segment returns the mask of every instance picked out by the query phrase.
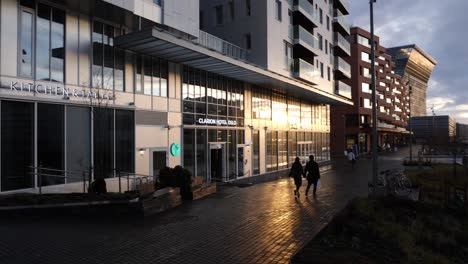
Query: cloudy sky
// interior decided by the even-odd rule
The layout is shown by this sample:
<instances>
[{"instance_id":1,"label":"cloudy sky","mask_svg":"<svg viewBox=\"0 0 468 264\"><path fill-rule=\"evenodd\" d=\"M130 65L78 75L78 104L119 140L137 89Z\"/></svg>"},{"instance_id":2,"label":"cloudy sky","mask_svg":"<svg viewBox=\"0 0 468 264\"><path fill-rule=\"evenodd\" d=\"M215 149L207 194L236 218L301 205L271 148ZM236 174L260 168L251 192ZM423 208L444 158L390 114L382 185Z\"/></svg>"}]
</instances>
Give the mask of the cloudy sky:
<instances>
[{"instance_id":1,"label":"cloudy sky","mask_svg":"<svg viewBox=\"0 0 468 264\"><path fill-rule=\"evenodd\" d=\"M375 17L375 32L381 39L381 44L385 47L389 47L415 43L435 58L438 62L429 84L427 107L433 106L437 115L449 114L459 122L468 124L468 36L468 17L466 13L468 6L468 0L378 0L374 7ZM369 0L348 0L351 5L351 13L350 20L352 25L362 27L369 31Z\"/></svg>"}]
</instances>

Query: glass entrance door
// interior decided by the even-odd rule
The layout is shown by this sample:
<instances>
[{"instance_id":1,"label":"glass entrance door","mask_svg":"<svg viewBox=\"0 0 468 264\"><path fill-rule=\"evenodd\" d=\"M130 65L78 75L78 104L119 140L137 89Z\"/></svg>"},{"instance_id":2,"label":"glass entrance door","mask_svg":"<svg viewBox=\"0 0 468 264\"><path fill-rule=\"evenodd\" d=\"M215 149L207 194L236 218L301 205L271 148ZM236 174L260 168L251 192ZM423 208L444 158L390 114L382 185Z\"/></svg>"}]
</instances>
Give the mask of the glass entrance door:
<instances>
[{"instance_id":1,"label":"glass entrance door","mask_svg":"<svg viewBox=\"0 0 468 264\"><path fill-rule=\"evenodd\" d=\"M211 178L208 180L223 181L227 181L226 172L226 144L222 143L211 143L210 145L209 160L209 175L207 175Z\"/></svg>"},{"instance_id":2,"label":"glass entrance door","mask_svg":"<svg viewBox=\"0 0 468 264\"><path fill-rule=\"evenodd\" d=\"M159 171L165 167L166 167L166 155L167 157L166 151L153 151L152 156L152 165L153 163L152 175L155 177L159 176Z\"/></svg>"},{"instance_id":3,"label":"glass entrance door","mask_svg":"<svg viewBox=\"0 0 468 264\"><path fill-rule=\"evenodd\" d=\"M242 177L251 176L250 168L250 164L248 162L248 158L250 155L250 146L242 145L238 145L237 148L237 177Z\"/></svg>"},{"instance_id":4,"label":"glass entrance door","mask_svg":"<svg viewBox=\"0 0 468 264\"><path fill-rule=\"evenodd\" d=\"M311 155L313 155L313 146L312 142L298 142L298 155L300 159L302 164L305 165L308 161L309 159L307 158Z\"/></svg>"}]
</instances>

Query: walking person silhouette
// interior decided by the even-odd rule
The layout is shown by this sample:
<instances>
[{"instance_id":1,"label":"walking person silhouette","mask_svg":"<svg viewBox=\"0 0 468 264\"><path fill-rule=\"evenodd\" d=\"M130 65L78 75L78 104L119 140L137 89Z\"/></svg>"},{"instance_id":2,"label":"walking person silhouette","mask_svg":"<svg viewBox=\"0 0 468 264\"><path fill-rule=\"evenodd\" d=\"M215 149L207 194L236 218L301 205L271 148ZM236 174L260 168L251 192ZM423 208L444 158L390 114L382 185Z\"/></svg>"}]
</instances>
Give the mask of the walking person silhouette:
<instances>
[{"instance_id":1,"label":"walking person silhouette","mask_svg":"<svg viewBox=\"0 0 468 264\"><path fill-rule=\"evenodd\" d=\"M294 193L296 197L300 197L300 193L299 190L302 184L302 176L304 173L302 165L300 161L299 157L296 157L294 163L293 163L290 171L289 176L290 177L294 178L294 181L296 188L294 191Z\"/></svg>"},{"instance_id":2,"label":"walking person silhouette","mask_svg":"<svg viewBox=\"0 0 468 264\"><path fill-rule=\"evenodd\" d=\"M306 190L306 196L308 196L309 190L312 184L314 185L313 194L315 196L316 196L317 186L317 184L320 178L320 173L318 163L314 161L314 156L310 154L309 159L309 160L305 167L305 171L304 176L308 180L308 184Z\"/></svg>"}]
</instances>

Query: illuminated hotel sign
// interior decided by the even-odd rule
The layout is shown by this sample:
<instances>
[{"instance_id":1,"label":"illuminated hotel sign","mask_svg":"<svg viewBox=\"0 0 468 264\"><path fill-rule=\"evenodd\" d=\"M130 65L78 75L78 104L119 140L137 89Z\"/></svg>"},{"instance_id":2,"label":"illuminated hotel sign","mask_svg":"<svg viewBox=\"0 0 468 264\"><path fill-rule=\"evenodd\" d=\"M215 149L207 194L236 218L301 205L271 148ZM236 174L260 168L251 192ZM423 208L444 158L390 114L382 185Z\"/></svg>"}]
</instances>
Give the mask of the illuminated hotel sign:
<instances>
[{"instance_id":1,"label":"illuminated hotel sign","mask_svg":"<svg viewBox=\"0 0 468 264\"><path fill-rule=\"evenodd\" d=\"M20 92L27 92L37 94L52 95L59 96L63 96L63 98L76 97L90 99L97 99L112 100L114 99L114 95L112 91L106 91L105 89L103 93L90 90L91 89L78 89L76 88L72 89L59 86L47 85L28 83L10 81L10 90Z\"/></svg>"},{"instance_id":2,"label":"illuminated hotel sign","mask_svg":"<svg viewBox=\"0 0 468 264\"><path fill-rule=\"evenodd\" d=\"M235 126L237 125L237 121L235 120L217 119L201 118L200 118L197 120L197 124L204 125L209 125L228 126Z\"/></svg>"}]
</instances>

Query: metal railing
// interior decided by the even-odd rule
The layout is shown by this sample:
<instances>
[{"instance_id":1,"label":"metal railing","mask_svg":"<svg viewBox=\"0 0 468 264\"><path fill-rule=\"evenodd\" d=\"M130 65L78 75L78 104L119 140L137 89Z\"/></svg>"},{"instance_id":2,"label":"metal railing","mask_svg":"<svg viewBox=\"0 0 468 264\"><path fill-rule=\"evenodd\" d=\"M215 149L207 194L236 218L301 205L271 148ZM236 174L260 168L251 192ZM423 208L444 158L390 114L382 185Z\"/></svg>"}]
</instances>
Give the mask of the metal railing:
<instances>
[{"instance_id":1,"label":"metal railing","mask_svg":"<svg viewBox=\"0 0 468 264\"><path fill-rule=\"evenodd\" d=\"M295 59L294 62L294 72L297 78L298 77L304 79L313 83L317 81L317 80L320 76L321 73L319 71L315 66L301 59Z\"/></svg>"},{"instance_id":2,"label":"metal railing","mask_svg":"<svg viewBox=\"0 0 468 264\"><path fill-rule=\"evenodd\" d=\"M201 30L200 29L198 39L194 40L194 42L204 47L218 52L230 57L246 61L248 61L248 50L242 48L215 36Z\"/></svg>"},{"instance_id":3,"label":"metal railing","mask_svg":"<svg viewBox=\"0 0 468 264\"><path fill-rule=\"evenodd\" d=\"M348 74L346 75L351 76L351 67L346 61L339 57L337 57L335 65L335 69L341 71L343 73Z\"/></svg>"},{"instance_id":4,"label":"metal railing","mask_svg":"<svg viewBox=\"0 0 468 264\"><path fill-rule=\"evenodd\" d=\"M37 183L37 187L39 191L39 194L42 194L42 188L44 187L56 185L61 184L67 184L69 180L77 180L71 183L81 182L81 180L83 189L83 193L86 193L87 182L89 186L90 178L90 172L80 171L71 171L63 170L48 168L41 166L35 167L33 166L29 168L32 170L30 173L35 179ZM48 184L50 178L57 179L63 179L63 183L53 184ZM70 176L72 175L80 175L78 176Z\"/></svg>"},{"instance_id":5,"label":"metal railing","mask_svg":"<svg viewBox=\"0 0 468 264\"><path fill-rule=\"evenodd\" d=\"M82 183L82 192L87 193L87 188L93 180L90 176L92 173L92 169L89 171L72 171L49 168L41 166L35 167L31 165L29 174L33 175L33 180L36 181L39 194L43 194L43 188L56 185L76 183ZM115 177L105 179L118 179L118 187L119 193L122 193L122 181L126 182L127 191L139 191L141 186L145 183L154 183L157 177L147 175L143 175L134 173L122 172L114 170ZM49 179L56 179L53 181Z\"/></svg>"},{"instance_id":6,"label":"metal railing","mask_svg":"<svg viewBox=\"0 0 468 264\"><path fill-rule=\"evenodd\" d=\"M318 38L311 33L304 29L302 26L296 25L294 28L294 39L297 40L296 43L299 41L303 41L313 49L317 49L319 46L319 42Z\"/></svg>"},{"instance_id":7,"label":"metal railing","mask_svg":"<svg viewBox=\"0 0 468 264\"><path fill-rule=\"evenodd\" d=\"M153 186L156 181L157 177L155 176L145 175L133 173L125 172L117 172L117 173L119 192L120 194L122 191L122 180L123 178L126 183L127 187L127 190L131 190L130 187L134 187L132 189L136 191L137 191L141 190L141 186L145 183L151 183L153 184Z\"/></svg>"},{"instance_id":8,"label":"metal railing","mask_svg":"<svg viewBox=\"0 0 468 264\"><path fill-rule=\"evenodd\" d=\"M350 29L351 27L349 22L346 15L345 17L341 12L337 10L336 17L334 17L333 21L340 24L345 30L348 33L350 33Z\"/></svg>"},{"instance_id":9,"label":"metal railing","mask_svg":"<svg viewBox=\"0 0 468 264\"><path fill-rule=\"evenodd\" d=\"M314 8L314 7L309 1L305 0L294 0L293 3L293 10L296 11L300 11L306 16L313 22L317 24L318 19L318 13Z\"/></svg>"},{"instance_id":10,"label":"metal railing","mask_svg":"<svg viewBox=\"0 0 468 264\"><path fill-rule=\"evenodd\" d=\"M350 86L340 81L336 81L336 85L335 94L337 94L350 99L352 98L352 91Z\"/></svg>"},{"instance_id":11,"label":"metal railing","mask_svg":"<svg viewBox=\"0 0 468 264\"><path fill-rule=\"evenodd\" d=\"M348 54L350 54L351 50L351 45L342 35L337 32L335 32L334 35L334 39L341 48Z\"/></svg>"},{"instance_id":12,"label":"metal railing","mask_svg":"<svg viewBox=\"0 0 468 264\"><path fill-rule=\"evenodd\" d=\"M346 8L344 9L350 10L350 5L348 1L349 0L334 0L337 1L341 2L344 7Z\"/></svg>"}]
</instances>

